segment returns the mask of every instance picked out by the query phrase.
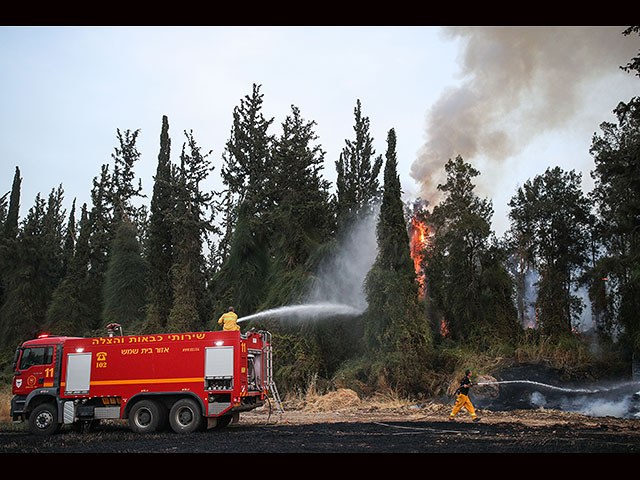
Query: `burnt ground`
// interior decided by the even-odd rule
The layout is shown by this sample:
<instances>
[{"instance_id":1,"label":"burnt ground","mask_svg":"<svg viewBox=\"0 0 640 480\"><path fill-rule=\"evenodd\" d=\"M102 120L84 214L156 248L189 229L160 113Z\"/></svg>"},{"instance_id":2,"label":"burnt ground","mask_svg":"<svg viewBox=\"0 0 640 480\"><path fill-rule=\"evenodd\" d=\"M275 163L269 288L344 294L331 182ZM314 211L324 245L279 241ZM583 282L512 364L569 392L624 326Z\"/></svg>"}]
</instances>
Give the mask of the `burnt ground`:
<instances>
[{"instance_id":1,"label":"burnt ground","mask_svg":"<svg viewBox=\"0 0 640 480\"><path fill-rule=\"evenodd\" d=\"M464 409L453 423L447 420L451 405L432 403L427 405L393 408L364 408L360 405L328 411L290 410L278 415L265 407L241 415L240 422L222 429L183 435L167 432L139 435L130 432L126 423L119 421L101 425L88 432L78 433L65 426L59 434L43 438L28 434L25 424L0 424L0 453L284 453L578 453L640 453L640 419L600 418L546 409L505 411L478 410L482 421L473 424Z\"/></svg>"}]
</instances>

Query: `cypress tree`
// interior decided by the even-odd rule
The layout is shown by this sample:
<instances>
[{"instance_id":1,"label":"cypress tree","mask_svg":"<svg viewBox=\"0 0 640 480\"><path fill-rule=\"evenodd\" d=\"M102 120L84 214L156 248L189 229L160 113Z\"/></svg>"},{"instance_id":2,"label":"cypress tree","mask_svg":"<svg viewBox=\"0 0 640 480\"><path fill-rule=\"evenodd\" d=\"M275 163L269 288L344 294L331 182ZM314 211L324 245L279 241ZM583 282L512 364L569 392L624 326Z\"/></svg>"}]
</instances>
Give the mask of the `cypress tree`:
<instances>
[{"instance_id":1,"label":"cypress tree","mask_svg":"<svg viewBox=\"0 0 640 480\"><path fill-rule=\"evenodd\" d=\"M0 306L4 301L5 294L7 287L7 283L12 272L17 266L15 262L17 258L17 246L18 224L20 197L20 188L21 184L20 169L16 167L9 199L9 206L3 219L2 230L0 238ZM6 199L6 194L1 198Z\"/></svg>"},{"instance_id":2,"label":"cypress tree","mask_svg":"<svg viewBox=\"0 0 640 480\"><path fill-rule=\"evenodd\" d=\"M170 271L173 261L173 227L169 217L175 205L170 157L171 140L169 136L169 125L167 116L163 116L160 138L160 149L151 204L151 213L149 223L147 250L147 255L149 266L148 284L149 288L148 296L149 300L147 317L144 328L147 332L161 331L165 328L171 307L173 303L173 291Z\"/></svg>"},{"instance_id":3,"label":"cypress tree","mask_svg":"<svg viewBox=\"0 0 640 480\"><path fill-rule=\"evenodd\" d=\"M18 231L19 206L20 202L20 190L22 179L20 176L20 171L18 167L16 167L11 191L8 211L4 226L4 238L16 238Z\"/></svg>"},{"instance_id":4,"label":"cypress tree","mask_svg":"<svg viewBox=\"0 0 640 480\"><path fill-rule=\"evenodd\" d=\"M368 307L365 317L365 341L368 353L374 365L372 373L374 378L386 377L387 382L401 392L410 393L422 390L424 375L423 361L430 345L429 332L419 304L419 289L410 255L409 240L401 196L401 188L397 170L395 130L388 131L382 202L377 228L378 255L365 281Z\"/></svg>"},{"instance_id":5,"label":"cypress tree","mask_svg":"<svg viewBox=\"0 0 640 480\"><path fill-rule=\"evenodd\" d=\"M75 215L76 203L76 199L74 199L68 221L64 238L62 257L62 276L65 276L70 263L73 259L75 246L76 236Z\"/></svg>"}]
</instances>

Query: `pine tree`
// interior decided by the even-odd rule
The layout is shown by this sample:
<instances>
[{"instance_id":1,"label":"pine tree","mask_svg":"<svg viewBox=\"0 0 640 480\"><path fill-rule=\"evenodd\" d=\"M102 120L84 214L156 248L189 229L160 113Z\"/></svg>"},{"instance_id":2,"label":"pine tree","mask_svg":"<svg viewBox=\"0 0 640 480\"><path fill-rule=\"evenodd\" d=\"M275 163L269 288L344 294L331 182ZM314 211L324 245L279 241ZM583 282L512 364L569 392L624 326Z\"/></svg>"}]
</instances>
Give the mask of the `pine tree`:
<instances>
[{"instance_id":1,"label":"pine tree","mask_svg":"<svg viewBox=\"0 0 640 480\"><path fill-rule=\"evenodd\" d=\"M301 116L298 108L292 105L292 112L282 124L282 136L275 141L273 153L274 167L273 195L274 207L268 213L273 218L276 253L281 259L287 269L292 270L305 264L312 252L320 245L328 240L333 230L332 213L330 208L329 183L321 177L325 153L319 145L311 145L317 138L313 130L315 122L306 122Z\"/></svg>"},{"instance_id":2,"label":"pine tree","mask_svg":"<svg viewBox=\"0 0 640 480\"><path fill-rule=\"evenodd\" d=\"M223 182L235 199L233 206L237 207L240 203L245 202L252 215L265 210L265 205L269 200L265 185L272 167L270 160L270 151L273 138L267 132L274 118L266 120L262 112L263 96L260 92L260 86L254 84L251 96L247 95L241 101L240 105L234 109L231 133L223 154L223 166L221 172Z\"/></svg>"},{"instance_id":3,"label":"pine tree","mask_svg":"<svg viewBox=\"0 0 640 480\"><path fill-rule=\"evenodd\" d=\"M89 238L91 227L88 216L87 205L83 204L79 226L80 230L73 255L69 262L65 277L55 290L48 308L46 320L47 330L54 333L71 336L82 336L91 334L90 325L92 299L87 288L88 269L90 257L89 246Z\"/></svg>"},{"instance_id":4,"label":"pine tree","mask_svg":"<svg viewBox=\"0 0 640 480\"><path fill-rule=\"evenodd\" d=\"M120 222L112 245L107 269L105 276L103 290L104 305L102 315L103 321L107 323L118 323L125 329L129 328L135 331L139 327L145 316L147 265L141 254L141 248L137 238L138 234L136 227L132 222L125 218Z\"/></svg>"},{"instance_id":5,"label":"pine tree","mask_svg":"<svg viewBox=\"0 0 640 480\"><path fill-rule=\"evenodd\" d=\"M151 204L151 214L149 224L148 243L146 251L149 264L149 275L148 279L149 291L148 297L149 301L147 317L144 328L147 332L162 331L166 328L167 321L173 302L173 290L170 270L173 263L174 250L173 241L173 227L170 217L176 202L175 198L170 157L171 141L169 135L169 125L167 116L163 116L160 138L160 149Z\"/></svg>"},{"instance_id":6,"label":"pine tree","mask_svg":"<svg viewBox=\"0 0 640 480\"><path fill-rule=\"evenodd\" d=\"M110 194L116 223L126 216L140 225L140 210L134 207L131 200L136 197L142 197L142 187L140 179L138 185L134 186L135 175L134 170L135 163L140 159L140 154L136 145L139 130L131 131L127 129L124 133L117 129L117 135L119 146L115 148L115 153L111 155L114 162L114 166L112 178L112 188Z\"/></svg>"},{"instance_id":7,"label":"pine tree","mask_svg":"<svg viewBox=\"0 0 640 480\"><path fill-rule=\"evenodd\" d=\"M213 227L211 222L205 215L210 206L212 194L203 192L200 186L212 170L208 157L211 152L204 154L196 143L192 132L185 132L188 141L183 145L180 168L176 175L176 207L172 216L174 247L174 262L172 267L173 303L168 319L168 329L172 331L181 331L199 329L206 323L207 310L205 276L206 265L202 252L204 240Z\"/></svg>"},{"instance_id":8,"label":"pine tree","mask_svg":"<svg viewBox=\"0 0 640 480\"><path fill-rule=\"evenodd\" d=\"M63 193L61 186L51 191L47 202L38 193L34 205L29 211L21 231L19 231L13 262L6 280L5 300L0 308L0 335L3 347L13 347L20 341L37 336L45 328L46 311L54 291L61 280L60 275L62 267L62 237L64 213L61 209Z\"/></svg>"},{"instance_id":9,"label":"pine tree","mask_svg":"<svg viewBox=\"0 0 640 480\"><path fill-rule=\"evenodd\" d=\"M355 140L345 140L346 144L336 162L337 180L337 214L339 227L343 226L356 216L365 213L370 213L379 199L379 185L378 176L383 163L381 155L374 159L375 151L373 147L373 139L370 135L370 122L368 117L362 117L361 103L358 99L354 110L355 122L354 128L355 134Z\"/></svg>"},{"instance_id":10,"label":"pine tree","mask_svg":"<svg viewBox=\"0 0 640 480\"><path fill-rule=\"evenodd\" d=\"M145 315L147 265L141 255L141 229L144 224L144 208L136 208L133 204L134 197L143 197L141 182L135 187L134 165L141 158L136 145L139 130L121 132L118 128L117 133L118 145L112 155L114 163L113 174L109 175L107 166L103 166L100 181L94 180L94 206L95 212L92 236L94 241L92 246L93 260L98 267L91 277L94 289L101 286L101 291L95 291L103 300L101 321L109 323L115 322L122 324L124 328L140 329ZM121 295L125 301L118 302Z\"/></svg>"},{"instance_id":11,"label":"pine tree","mask_svg":"<svg viewBox=\"0 0 640 480\"><path fill-rule=\"evenodd\" d=\"M237 307L243 304L244 311L235 308L239 314L252 312L262 301L266 291L265 284L269 269L269 235L271 228L268 222L271 218L266 214L271 208L273 200L273 178L274 168L270 152L273 137L266 132L274 119L265 119L262 112L263 95L259 92L260 86L253 84L252 96L246 96L234 110L232 130L224 152L221 175L229 196L226 205L226 230L220 246L221 267L212 280L212 297L216 301L215 313L232 304ZM219 316L214 313L215 321Z\"/></svg>"},{"instance_id":12,"label":"pine tree","mask_svg":"<svg viewBox=\"0 0 640 480\"><path fill-rule=\"evenodd\" d=\"M62 278L66 275L69 264L73 259L76 239L75 215L76 203L76 199L74 199L68 221L64 238L62 258Z\"/></svg>"},{"instance_id":13,"label":"pine tree","mask_svg":"<svg viewBox=\"0 0 640 480\"><path fill-rule=\"evenodd\" d=\"M100 176L93 179L93 187L91 191L92 207L89 216L90 227L89 244L89 274L87 280L87 287L93 299L89 324L91 329L97 332L103 330L102 312L104 303L103 296L103 286L108 264L110 246L114 235L113 220L113 209L109 201L112 187L111 178L108 165L104 164L101 168Z\"/></svg>"}]
</instances>

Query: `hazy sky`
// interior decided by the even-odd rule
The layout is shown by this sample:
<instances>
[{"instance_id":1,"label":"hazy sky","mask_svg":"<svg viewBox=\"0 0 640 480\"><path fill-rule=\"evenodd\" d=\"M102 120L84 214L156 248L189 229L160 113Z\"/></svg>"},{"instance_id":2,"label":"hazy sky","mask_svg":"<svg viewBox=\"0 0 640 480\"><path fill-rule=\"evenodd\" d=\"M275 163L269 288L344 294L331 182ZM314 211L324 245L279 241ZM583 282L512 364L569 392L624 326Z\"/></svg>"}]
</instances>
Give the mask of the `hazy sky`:
<instances>
[{"instance_id":1,"label":"hazy sky","mask_svg":"<svg viewBox=\"0 0 640 480\"><path fill-rule=\"evenodd\" d=\"M618 69L640 50L639 36L621 36L622 27L586 29L571 27L552 29L395 27L0 27L0 194L9 190L16 165L23 176L20 214L23 219L39 191L44 196L62 183L67 211L73 199L90 204L91 183L103 163L109 163L117 143L116 130L140 130L138 146L142 156L135 168L150 202L157 160L162 114L169 117L173 161L177 161L184 139L184 130L191 130L204 151L212 150L213 170L209 188L219 188L220 157L230 132L233 108L251 91L253 82L262 85L264 115L275 119L271 133L277 133L293 103L305 119L315 121L318 141L326 152L324 176L334 183L336 161L346 139L353 138L353 109L360 98L364 115L369 116L376 153L385 154L387 130L396 129L399 170L406 201L421 196L436 202L437 176L446 160L459 154L480 169L478 192L494 200L494 230L500 236L506 227L507 202L520 184L552 165L582 171L586 191L592 187L589 171L594 167L588 150L601 122L615 120L611 112L618 103L640 93L640 79Z\"/></svg>"}]
</instances>

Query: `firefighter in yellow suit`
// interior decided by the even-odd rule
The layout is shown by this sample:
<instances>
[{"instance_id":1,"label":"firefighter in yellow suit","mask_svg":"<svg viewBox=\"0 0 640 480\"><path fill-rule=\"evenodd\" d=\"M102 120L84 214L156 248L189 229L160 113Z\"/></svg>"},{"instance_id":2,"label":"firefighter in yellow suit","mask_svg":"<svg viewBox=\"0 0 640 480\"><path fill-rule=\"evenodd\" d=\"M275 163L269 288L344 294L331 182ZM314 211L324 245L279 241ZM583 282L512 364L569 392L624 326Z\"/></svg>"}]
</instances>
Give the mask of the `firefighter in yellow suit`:
<instances>
[{"instance_id":1,"label":"firefighter in yellow suit","mask_svg":"<svg viewBox=\"0 0 640 480\"><path fill-rule=\"evenodd\" d=\"M219 318L218 323L223 325L223 331L238 331L241 329L237 324L237 315L234 311L234 307L229 307L228 312L224 314Z\"/></svg>"},{"instance_id":2,"label":"firefighter in yellow suit","mask_svg":"<svg viewBox=\"0 0 640 480\"><path fill-rule=\"evenodd\" d=\"M465 375L461 382L460 386L457 391L458 395L457 396L456 402L450 415L450 421L454 421L454 418L459 411L463 406L468 411L474 422L480 421L469 398L469 388L473 385L470 380L472 373L470 370L466 370Z\"/></svg>"}]
</instances>

